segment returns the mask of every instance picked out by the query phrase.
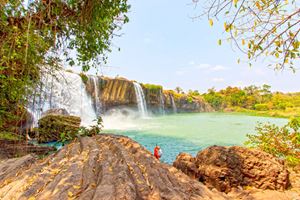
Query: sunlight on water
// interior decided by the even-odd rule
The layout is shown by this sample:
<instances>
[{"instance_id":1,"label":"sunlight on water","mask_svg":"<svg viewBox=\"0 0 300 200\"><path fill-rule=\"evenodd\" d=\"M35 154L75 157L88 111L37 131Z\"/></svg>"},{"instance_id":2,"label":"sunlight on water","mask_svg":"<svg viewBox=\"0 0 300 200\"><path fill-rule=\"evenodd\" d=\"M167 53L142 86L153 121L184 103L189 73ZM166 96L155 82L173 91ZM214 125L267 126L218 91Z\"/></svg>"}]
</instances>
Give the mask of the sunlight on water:
<instances>
[{"instance_id":1,"label":"sunlight on water","mask_svg":"<svg viewBox=\"0 0 300 200\"><path fill-rule=\"evenodd\" d=\"M157 144L161 146L163 150L163 156L162 160L165 162L172 163L180 152L187 152L195 155L200 150L212 145L242 145L246 139L246 134L255 133L255 126L257 122L270 122L279 125L283 125L288 121L285 119L250 116L219 113L199 113L195 114L182 114L168 115L143 119L138 118L126 117L104 118L104 124L105 128L104 132L126 135L140 143L149 150L152 151L155 145ZM109 126L107 127L105 122L109 122Z\"/></svg>"}]
</instances>

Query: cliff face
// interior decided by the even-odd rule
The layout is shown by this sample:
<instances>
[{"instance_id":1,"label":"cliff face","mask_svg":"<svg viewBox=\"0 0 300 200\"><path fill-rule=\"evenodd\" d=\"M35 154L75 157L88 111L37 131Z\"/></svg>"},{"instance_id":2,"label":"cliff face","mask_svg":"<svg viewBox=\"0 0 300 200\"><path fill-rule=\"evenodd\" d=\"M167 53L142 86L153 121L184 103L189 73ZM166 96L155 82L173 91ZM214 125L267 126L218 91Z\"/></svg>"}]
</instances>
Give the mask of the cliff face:
<instances>
[{"instance_id":1,"label":"cliff face","mask_svg":"<svg viewBox=\"0 0 300 200\"><path fill-rule=\"evenodd\" d=\"M95 107L96 102L96 98L98 98L104 112L114 107L123 106L132 107L136 107L137 102L136 101L136 97L133 82L123 78L118 78L112 79L105 77L94 77L94 79L90 77L88 81L86 83L86 87L88 92L92 97L94 105Z\"/></svg>"},{"instance_id":2,"label":"cliff face","mask_svg":"<svg viewBox=\"0 0 300 200\"><path fill-rule=\"evenodd\" d=\"M125 107L137 108L137 100L135 89L133 82L124 78L111 78L103 77L89 76L85 84L88 92L93 100L94 107L97 107L97 104L100 104L102 112L105 112L113 108L118 107L127 106ZM163 90L162 86L150 84L140 84L143 90L148 110L154 113L160 113L191 112L209 112L213 111L212 107L200 97L191 97L187 95L179 94L174 91L170 90Z\"/></svg>"}]
</instances>

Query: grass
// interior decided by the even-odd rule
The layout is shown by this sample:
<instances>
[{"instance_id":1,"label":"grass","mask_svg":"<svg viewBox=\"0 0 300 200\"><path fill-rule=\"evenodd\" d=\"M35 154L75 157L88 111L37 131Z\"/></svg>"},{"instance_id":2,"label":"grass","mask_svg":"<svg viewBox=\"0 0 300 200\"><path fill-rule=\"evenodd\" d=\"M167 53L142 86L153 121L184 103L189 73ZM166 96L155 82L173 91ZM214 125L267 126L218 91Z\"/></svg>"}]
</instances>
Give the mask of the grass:
<instances>
[{"instance_id":1,"label":"grass","mask_svg":"<svg viewBox=\"0 0 300 200\"><path fill-rule=\"evenodd\" d=\"M271 110L261 111L253 110L242 108L233 108L233 109L232 113L249 115L253 116L257 116L270 117L283 118L300 117L300 107L295 107L293 108L288 108L284 110Z\"/></svg>"}]
</instances>

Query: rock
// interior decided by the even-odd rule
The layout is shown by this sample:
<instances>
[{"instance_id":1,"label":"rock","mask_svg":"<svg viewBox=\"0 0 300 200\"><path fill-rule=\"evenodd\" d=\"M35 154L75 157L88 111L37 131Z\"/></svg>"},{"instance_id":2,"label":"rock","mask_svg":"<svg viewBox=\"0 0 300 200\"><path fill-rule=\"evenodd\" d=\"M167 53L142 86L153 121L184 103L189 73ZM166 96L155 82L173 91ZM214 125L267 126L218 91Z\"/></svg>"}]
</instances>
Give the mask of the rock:
<instances>
[{"instance_id":1,"label":"rock","mask_svg":"<svg viewBox=\"0 0 300 200\"><path fill-rule=\"evenodd\" d=\"M101 199L132 200L136 199L155 200L163 199L168 200L210 200L227 199L226 196L218 192L212 192L201 183L190 178L180 171L170 165L161 163L152 156L150 152L140 145L127 137L121 136L101 134L93 137L83 137L64 147L56 153L26 168L21 168L14 173L19 175L0 179L0 199L4 200L13 199L28 199L33 198L37 200L68 199Z\"/></svg>"},{"instance_id":2,"label":"rock","mask_svg":"<svg viewBox=\"0 0 300 200\"><path fill-rule=\"evenodd\" d=\"M98 83L96 84L100 88L97 88L99 96L99 99L102 104L102 107L103 111L107 111L113 108L119 107L121 106L136 107L137 103L136 104L136 99L134 87L133 82L124 78L119 77L117 78L98 77ZM95 101L96 94L95 89L95 85L92 79L88 79L90 80L86 83L86 88L88 93L92 96L93 100Z\"/></svg>"},{"instance_id":3,"label":"rock","mask_svg":"<svg viewBox=\"0 0 300 200\"><path fill-rule=\"evenodd\" d=\"M44 155L52 151L53 151L57 150L53 147L39 146L38 146L31 144L29 144L24 141L16 141L4 140L0 139L0 160L4 159L17 157L22 156L33 153L39 155Z\"/></svg>"},{"instance_id":4,"label":"rock","mask_svg":"<svg viewBox=\"0 0 300 200\"><path fill-rule=\"evenodd\" d=\"M289 185L289 172L285 167L283 162L270 154L256 150L235 146L231 147L213 146L199 152L195 158L193 158L184 154L179 154L173 164L177 168L189 175L190 177L194 177L206 185L211 188L215 188L220 191L225 192L229 192L233 188L241 186L249 186L262 189L281 190L287 189Z\"/></svg>"},{"instance_id":5,"label":"rock","mask_svg":"<svg viewBox=\"0 0 300 200\"><path fill-rule=\"evenodd\" d=\"M134 85L132 81L120 77L112 78L104 77L102 76L97 78L98 83L94 84L94 78L89 77L88 81L85 83L87 91L92 98L94 106L96 102L96 94L98 94L98 98L102 105L102 112L106 112L112 109L126 106L130 108L137 108L137 104ZM163 107L165 109L164 111L172 113L173 111L172 103L170 95L174 97L174 102L179 112L209 112L214 111L212 107L201 97L190 97L184 94L178 94L174 91L170 90L163 90L162 86L158 85L150 84L140 84L143 89L148 110L154 113L161 113ZM96 91L95 89L95 85L97 86ZM161 105L163 101L164 105Z\"/></svg>"},{"instance_id":6,"label":"rock","mask_svg":"<svg viewBox=\"0 0 300 200\"><path fill-rule=\"evenodd\" d=\"M0 164L0 180L7 180L11 178L16 176L17 172L23 169L28 167L33 163L37 160L36 159L34 156L34 155L29 154L20 158L14 158L6 160L1 161Z\"/></svg>"},{"instance_id":7,"label":"rock","mask_svg":"<svg viewBox=\"0 0 300 200\"><path fill-rule=\"evenodd\" d=\"M80 126L81 119L80 118L76 116L72 116L58 115L51 114L41 118L38 123L39 124L38 131L36 135L36 139L40 142L60 141L64 138L61 138L61 133L67 134L69 140L70 139L75 138L75 137Z\"/></svg>"},{"instance_id":8,"label":"rock","mask_svg":"<svg viewBox=\"0 0 300 200\"><path fill-rule=\"evenodd\" d=\"M63 115L68 116L70 115L66 109L60 108L53 108L55 109L50 109L43 113L42 116L51 115Z\"/></svg>"}]
</instances>

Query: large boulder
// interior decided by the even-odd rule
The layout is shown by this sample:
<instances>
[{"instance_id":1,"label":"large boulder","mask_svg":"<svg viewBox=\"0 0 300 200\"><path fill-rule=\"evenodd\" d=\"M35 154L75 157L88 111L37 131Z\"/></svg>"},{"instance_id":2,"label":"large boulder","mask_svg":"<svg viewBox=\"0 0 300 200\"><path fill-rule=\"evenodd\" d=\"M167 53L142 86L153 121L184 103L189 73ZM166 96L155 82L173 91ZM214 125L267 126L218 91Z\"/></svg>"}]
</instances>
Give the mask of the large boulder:
<instances>
[{"instance_id":1,"label":"large boulder","mask_svg":"<svg viewBox=\"0 0 300 200\"><path fill-rule=\"evenodd\" d=\"M223 192L229 192L232 188L236 188L240 186L250 186L261 189L282 190L286 189L289 185L289 173L282 161L267 153L260 151L237 146L229 147L217 146L213 146L199 152L195 158L187 154L179 154L172 166L174 166L190 176L197 179L201 182L205 183L208 187L216 189Z\"/></svg>"},{"instance_id":2,"label":"large boulder","mask_svg":"<svg viewBox=\"0 0 300 200\"><path fill-rule=\"evenodd\" d=\"M133 200L137 199L144 200L157 200L161 199L170 200L210 200L227 199L224 195L216 191L212 192L201 183L190 178L180 171L173 167L167 164L160 163L150 152L140 145L127 137L121 136L101 134L93 137L83 137L64 147L58 152L40 161L33 164L29 167L21 167L15 170L4 178L0 179L0 199L4 200L13 199L31 199L42 200L46 199L50 200L55 199L63 200L68 199L95 199L106 200L110 199L123 200ZM0 162L0 170L2 169L1 164Z\"/></svg>"},{"instance_id":3,"label":"large boulder","mask_svg":"<svg viewBox=\"0 0 300 200\"><path fill-rule=\"evenodd\" d=\"M64 115L66 116L70 115L66 109L62 108L52 108L54 109L50 109L43 113L42 112L42 116L51 115Z\"/></svg>"},{"instance_id":4,"label":"large boulder","mask_svg":"<svg viewBox=\"0 0 300 200\"><path fill-rule=\"evenodd\" d=\"M36 135L36 139L40 142L43 142L60 141L64 139L61 136L62 133L69 139L75 138L76 135L80 126L81 121L80 117L74 116L70 116L53 114L49 114L41 118L38 123L38 130Z\"/></svg>"}]
</instances>

